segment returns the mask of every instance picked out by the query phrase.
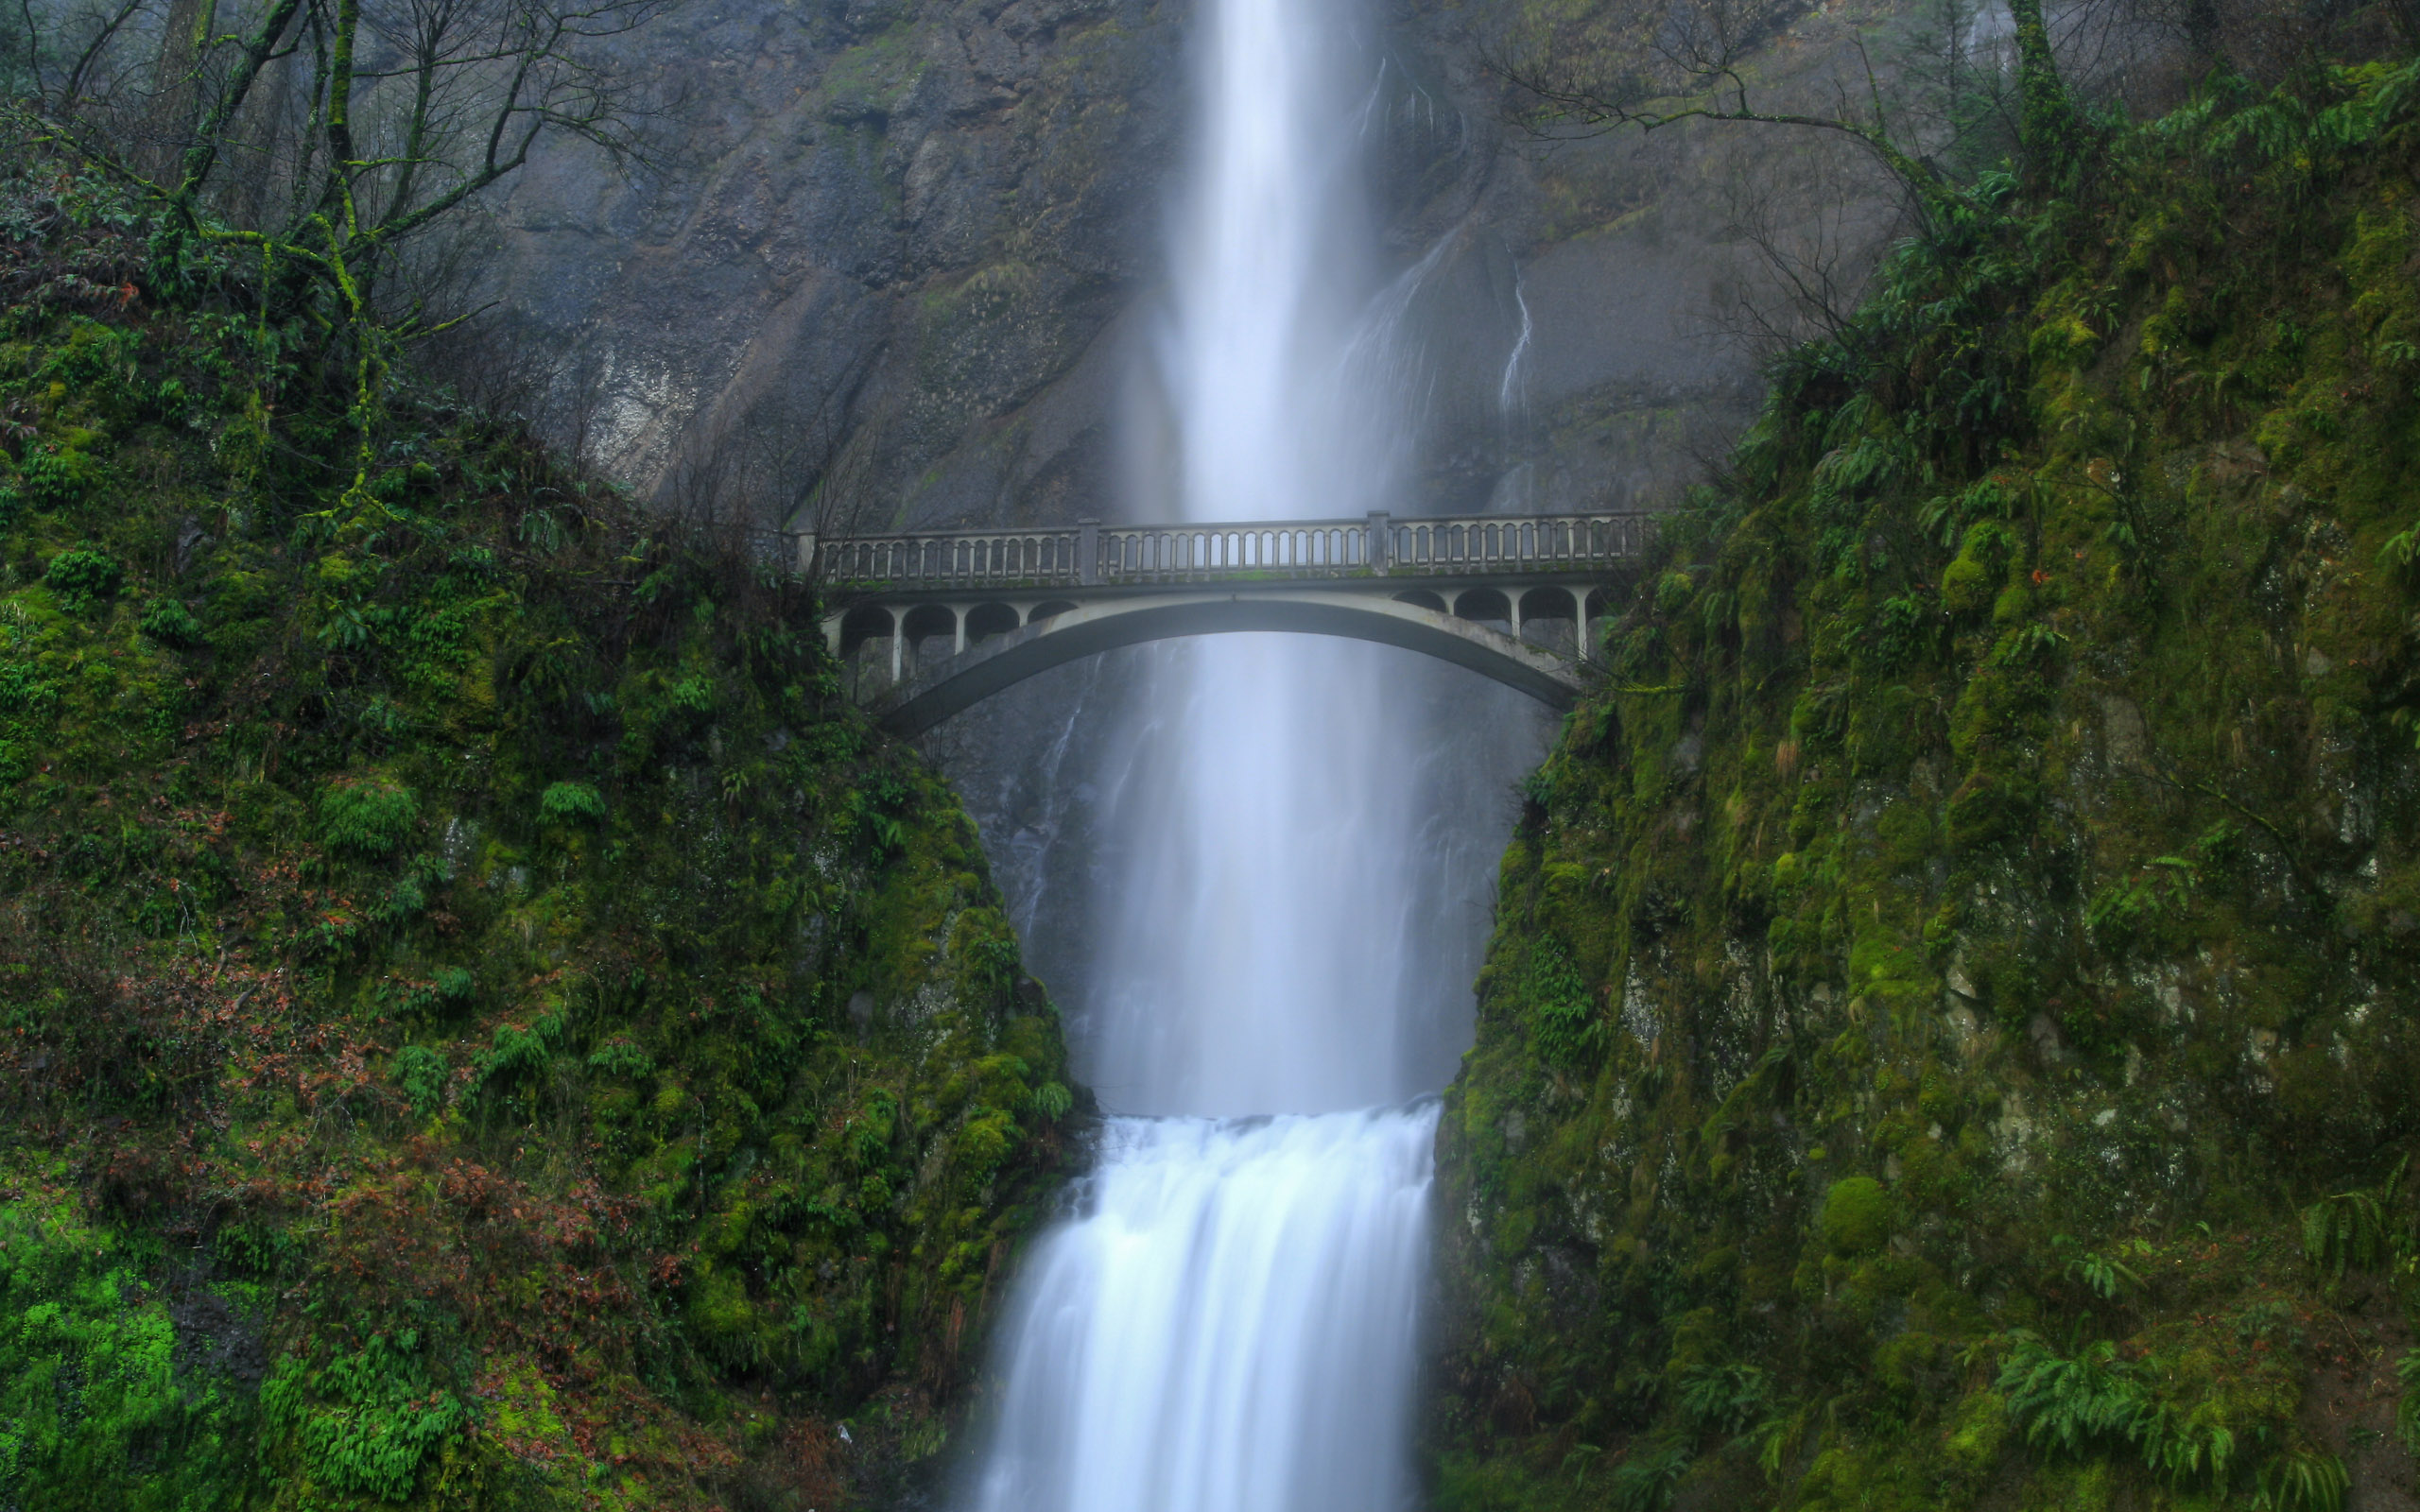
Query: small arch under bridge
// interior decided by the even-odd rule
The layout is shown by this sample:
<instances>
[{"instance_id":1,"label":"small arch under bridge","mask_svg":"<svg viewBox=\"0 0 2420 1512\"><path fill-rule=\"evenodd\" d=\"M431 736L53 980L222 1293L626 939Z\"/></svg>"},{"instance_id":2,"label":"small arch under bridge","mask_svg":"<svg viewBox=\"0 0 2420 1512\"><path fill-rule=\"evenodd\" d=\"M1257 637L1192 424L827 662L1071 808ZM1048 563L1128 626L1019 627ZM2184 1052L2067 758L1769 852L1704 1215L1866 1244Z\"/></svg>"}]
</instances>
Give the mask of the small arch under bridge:
<instances>
[{"instance_id":1,"label":"small arch under bridge","mask_svg":"<svg viewBox=\"0 0 2420 1512\"><path fill-rule=\"evenodd\" d=\"M1578 698L1594 631L1651 540L1652 517L1639 512L1397 519L1377 511L1364 519L1163 525L961 530L789 541L799 568L820 578L832 608L822 626L832 649L851 670L856 694L894 733L915 736L984 697L1050 667L1120 645L1204 633L1270 630L1335 635L1402 646L1478 671L1562 711Z\"/></svg>"}]
</instances>

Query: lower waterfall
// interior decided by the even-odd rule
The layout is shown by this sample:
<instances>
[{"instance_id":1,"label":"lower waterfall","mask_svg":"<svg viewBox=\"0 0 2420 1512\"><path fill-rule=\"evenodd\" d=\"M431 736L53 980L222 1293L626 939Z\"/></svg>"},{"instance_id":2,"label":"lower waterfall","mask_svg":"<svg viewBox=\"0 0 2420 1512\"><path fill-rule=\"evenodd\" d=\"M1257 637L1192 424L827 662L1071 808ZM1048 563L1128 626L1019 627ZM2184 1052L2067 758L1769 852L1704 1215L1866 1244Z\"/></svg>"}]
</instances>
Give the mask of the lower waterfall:
<instances>
[{"instance_id":1,"label":"lower waterfall","mask_svg":"<svg viewBox=\"0 0 2420 1512\"><path fill-rule=\"evenodd\" d=\"M1405 1503L1407 1400L1411 1384L1436 1109L1433 1100L1406 1108L1225 1121L1180 1118L1112 1120L1079 1215L1036 1246L1010 1325L998 1427L974 1503L985 1512L1396 1512Z\"/></svg>"}]
</instances>

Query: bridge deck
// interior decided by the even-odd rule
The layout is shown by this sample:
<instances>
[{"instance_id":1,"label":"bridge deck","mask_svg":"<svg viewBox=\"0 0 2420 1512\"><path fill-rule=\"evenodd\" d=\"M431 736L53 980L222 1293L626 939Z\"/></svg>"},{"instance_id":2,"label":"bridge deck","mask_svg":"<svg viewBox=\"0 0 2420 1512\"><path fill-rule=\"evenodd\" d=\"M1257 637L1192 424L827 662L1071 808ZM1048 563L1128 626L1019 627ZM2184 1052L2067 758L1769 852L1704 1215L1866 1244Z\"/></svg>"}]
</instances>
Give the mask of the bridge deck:
<instances>
[{"instance_id":1,"label":"bridge deck","mask_svg":"<svg viewBox=\"0 0 2420 1512\"><path fill-rule=\"evenodd\" d=\"M1641 555L1651 539L1653 516L1635 512L1396 519L1377 511L1360 519L1241 522L1180 525L1111 526L1089 521L1060 527L930 531L816 540L812 534L792 535L798 566L815 572L828 589L897 596L996 592L1325 582L1366 577L1461 582L1515 578L1530 582L1596 578Z\"/></svg>"},{"instance_id":2,"label":"bridge deck","mask_svg":"<svg viewBox=\"0 0 2420 1512\"><path fill-rule=\"evenodd\" d=\"M910 734L1017 680L1073 658L1150 640L1234 631L1279 630L1344 636L1395 645L1468 667L1563 709L1577 696L1595 625L1651 540L1653 518L1639 512L1405 519L1375 511L1365 518L1115 527L1089 521L1064 527L935 531L827 539L790 537L798 566L819 577L828 596L824 629L860 700L879 704L893 730ZM857 653L871 643L885 647L867 667ZM1533 641L1529 627L1562 627Z\"/></svg>"}]
</instances>

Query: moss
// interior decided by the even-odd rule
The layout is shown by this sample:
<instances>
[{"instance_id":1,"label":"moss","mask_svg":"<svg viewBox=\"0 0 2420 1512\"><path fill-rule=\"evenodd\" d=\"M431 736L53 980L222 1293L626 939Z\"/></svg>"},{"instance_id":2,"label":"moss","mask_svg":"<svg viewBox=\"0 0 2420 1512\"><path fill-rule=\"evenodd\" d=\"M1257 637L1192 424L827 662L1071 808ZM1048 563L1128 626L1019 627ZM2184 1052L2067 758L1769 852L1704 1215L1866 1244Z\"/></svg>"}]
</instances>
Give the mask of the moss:
<instances>
[{"instance_id":1,"label":"moss","mask_svg":"<svg viewBox=\"0 0 2420 1512\"><path fill-rule=\"evenodd\" d=\"M1833 1183L1826 1193L1818 1216L1817 1228L1837 1254L1851 1255L1878 1250L1890 1232L1890 1204L1888 1194L1877 1180L1860 1175Z\"/></svg>"},{"instance_id":2,"label":"moss","mask_svg":"<svg viewBox=\"0 0 2420 1512\"><path fill-rule=\"evenodd\" d=\"M351 468L350 396L252 363L255 319L132 301L95 318L28 307L0 314L0 401L39 416L0 557L0 1499L51 1507L738 1506L912 1498L957 1418L998 1278L1075 1158L1069 1122L1082 1116L1049 1000L1028 976L968 821L944 782L845 701L806 587L633 512L510 426L392 395L368 498L331 489ZM70 251L0 241L17 273Z\"/></svg>"},{"instance_id":3,"label":"moss","mask_svg":"<svg viewBox=\"0 0 2420 1512\"><path fill-rule=\"evenodd\" d=\"M2319 1389L2344 1351L2390 1351L2411 1323L2420 1211L2390 1174L2420 1143L2420 904L2411 497L2416 397L2391 337L2412 320L2413 73L2321 72L2270 99L2224 93L2112 144L2106 175L2062 202L2031 204L1992 184L1899 255L1843 339L1789 356L1725 485L1672 514L1607 638L1616 675L1573 715L1503 860L1476 1043L1449 1097L1439 1145L1448 1350L1431 1418L1439 1502L1470 1506L1582 1504L1575 1445L1738 1507L2195 1506L2364 1494L2402 1462L2360 1457L2388 1415ZM1605 1053L1576 1062L1546 1033L1554 1003L1599 1005ZM1708 1413L1747 1380L1764 1383L1747 1431ZM2332 1259L2356 1232L2378 1236L2339 1282Z\"/></svg>"}]
</instances>

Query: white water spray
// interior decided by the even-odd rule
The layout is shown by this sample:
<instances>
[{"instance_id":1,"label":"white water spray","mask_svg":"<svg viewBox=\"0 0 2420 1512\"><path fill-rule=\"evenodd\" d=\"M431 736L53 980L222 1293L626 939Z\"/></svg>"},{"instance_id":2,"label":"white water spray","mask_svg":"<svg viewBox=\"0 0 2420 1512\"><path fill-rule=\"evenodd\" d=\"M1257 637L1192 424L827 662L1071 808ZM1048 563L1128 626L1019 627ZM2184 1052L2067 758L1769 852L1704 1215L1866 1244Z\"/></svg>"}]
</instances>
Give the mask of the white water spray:
<instances>
[{"instance_id":1,"label":"white water spray","mask_svg":"<svg viewBox=\"0 0 2420 1512\"><path fill-rule=\"evenodd\" d=\"M1073 1030L1082 1074L1115 1113L1080 1212L1036 1247L1004 1332L992 1440L971 1500L977 1512L1396 1512L1409 1499L1408 1427L1436 1105L1406 1101L1443 1084L1466 1030L1468 959L1457 943L1481 924L1446 905L1437 869L1464 859L1422 799L1437 741L1418 715L1426 680L1407 652L1317 638L1228 634L1150 649L1149 707L1102 809L1105 848L1096 970ZM1359 83L1336 0L1210 0L1200 43L1201 121L1189 200L1173 232L1174 300L1159 352L1161 383L1174 424L1176 512L1195 520L1347 517L1393 506L1408 401L1388 350L1420 269L1382 294L1361 190Z\"/></svg>"},{"instance_id":2,"label":"white water spray","mask_svg":"<svg viewBox=\"0 0 2420 1512\"><path fill-rule=\"evenodd\" d=\"M1421 1109L1219 1123L1193 1118L1113 1121L1084 1218L1051 1234L1033 1256L1011 1326L1004 1420L984 1472L978 1505L1000 1512L1236 1512L1240 1509L1397 1512L1406 1428L1398 1383L1410 1380L1435 1105Z\"/></svg>"}]
</instances>

